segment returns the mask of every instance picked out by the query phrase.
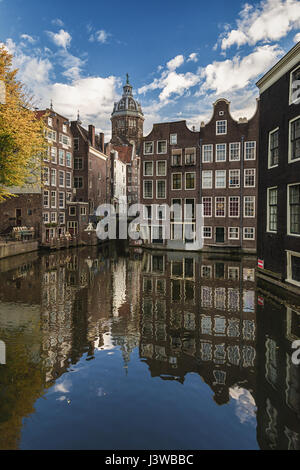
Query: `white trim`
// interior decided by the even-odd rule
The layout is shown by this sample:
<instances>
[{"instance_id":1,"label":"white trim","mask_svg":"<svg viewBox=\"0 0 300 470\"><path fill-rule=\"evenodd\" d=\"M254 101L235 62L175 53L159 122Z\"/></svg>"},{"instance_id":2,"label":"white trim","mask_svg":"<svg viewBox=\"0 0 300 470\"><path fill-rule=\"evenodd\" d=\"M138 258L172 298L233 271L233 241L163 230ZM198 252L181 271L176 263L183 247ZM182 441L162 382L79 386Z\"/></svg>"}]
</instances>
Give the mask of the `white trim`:
<instances>
[{"instance_id":1,"label":"white trim","mask_svg":"<svg viewBox=\"0 0 300 470\"><path fill-rule=\"evenodd\" d=\"M255 240L256 233L255 232L255 227L243 227L243 240L246 241L250 240L251 241ZM249 229L253 230L253 238L245 238L245 232L248 228Z\"/></svg>"},{"instance_id":2,"label":"white trim","mask_svg":"<svg viewBox=\"0 0 300 470\"><path fill-rule=\"evenodd\" d=\"M203 144L202 147L202 163L213 163L214 159L214 145L212 144ZM204 148L207 147L209 147L211 151L211 159L208 161L204 160L204 156L205 152Z\"/></svg>"},{"instance_id":3,"label":"white trim","mask_svg":"<svg viewBox=\"0 0 300 470\"><path fill-rule=\"evenodd\" d=\"M292 275L292 265L291 260L292 256L295 257L300 258L300 253L291 251L290 250L286 250L287 256L287 277L286 281L290 283L300 287L300 282L298 281L293 280Z\"/></svg>"},{"instance_id":4,"label":"white trim","mask_svg":"<svg viewBox=\"0 0 300 470\"><path fill-rule=\"evenodd\" d=\"M173 133L171 134L170 135L170 145L177 145L177 133ZM176 136L176 143L172 143L171 141L171 137L173 136Z\"/></svg>"},{"instance_id":5,"label":"white trim","mask_svg":"<svg viewBox=\"0 0 300 470\"><path fill-rule=\"evenodd\" d=\"M184 175L184 186L186 191L195 191L196 189L196 172L185 172ZM187 188L186 185L186 175L188 175L189 174L193 174L194 176L194 187L192 188Z\"/></svg>"},{"instance_id":6,"label":"white trim","mask_svg":"<svg viewBox=\"0 0 300 470\"><path fill-rule=\"evenodd\" d=\"M272 165L272 167L270 163L271 159L270 146L271 139L271 135L276 132L279 131L279 127L277 127L269 132L268 145L268 169L272 169L273 168L278 167L278 163L277 165Z\"/></svg>"},{"instance_id":7,"label":"white trim","mask_svg":"<svg viewBox=\"0 0 300 470\"><path fill-rule=\"evenodd\" d=\"M252 195L246 195L245 197L244 195L243 204L243 217L246 218L255 218L256 214L256 197ZM245 206L246 208L245 202L245 198L250 198L248 197L253 198L254 198L254 215L252 216L246 216L245 213Z\"/></svg>"},{"instance_id":8,"label":"white trim","mask_svg":"<svg viewBox=\"0 0 300 470\"><path fill-rule=\"evenodd\" d=\"M229 161L240 161L241 151L241 146L240 142L232 142L230 143L229 144ZM231 156L231 146L233 145L238 145L238 159L232 159Z\"/></svg>"},{"instance_id":9,"label":"white trim","mask_svg":"<svg viewBox=\"0 0 300 470\"><path fill-rule=\"evenodd\" d=\"M224 120L217 120L216 123L216 135L227 135L227 120L223 119ZM218 132L218 123L224 123L225 121L225 132Z\"/></svg>"},{"instance_id":10,"label":"white trim","mask_svg":"<svg viewBox=\"0 0 300 470\"><path fill-rule=\"evenodd\" d=\"M298 115L298 116L290 120L289 123L288 144L288 163L294 163L298 161L300 161L300 157L296 159L291 159L291 153L292 149L291 142L291 126L292 122L296 121L296 120L300 119L300 115Z\"/></svg>"},{"instance_id":11,"label":"white trim","mask_svg":"<svg viewBox=\"0 0 300 470\"><path fill-rule=\"evenodd\" d=\"M245 141L244 146L244 161L255 161L257 156L256 154L257 148L256 141ZM254 146L254 158L248 159L250 158L246 158L246 152L247 144L251 144L249 143L254 144L252 143L256 144Z\"/></svg>"},{"instance_id":12,"label":"white trim","mask_svg":"<svg viewBox=\"0 0 300 470\"><path fill-rule=\"evenodd\" d=\"M158 140L157 143L156 148L157 146L157 153L158 155L167 154L167 140ZM159 143L163 143L163 141L166 145L166 149L165 152L159 152L158 149L158 145Z\"/></svg>"},{"instance_id":13,"label":"white trim","mask_svg":"<svg viewBox=\"0 0 300 470\"><path fill-rule=\"evenodd\" d=\"M268 187L267 190L267 221L266 232L271 233L277 233L278 230L274 231L269 229L270 223L270 214L269 197L270 190L272 190L276 189L277 191L277 225L278 223L278 187L276 186L272 187Z\"/></svg>"},{"instance_id":14,"label":"white trim","mask_svg":"<svg viewBox=\"0 0 300 470\"><path fill-rule=\"evenodd\" d=\"M143 176L146 177L153 177L154 163L153 161L144 161L143 164ZM150 175L146 175L145 171L145 167L147 163L151 163L151 166L152 170L151 175L149 174Z\"/></svg>"},{"instance_id":15,"label":"white trim","mask_svg":"<svg viewBox=\"0 0 300 470\"><path fill-rule=\"evenodd\" d=\"M240 196L229 196L228 211L228 217L231 218L239 218L240 216ZM237 198L238 200L238 215L236 216L230 215L230 203L232 198Z\"/></svg>"},{"instance_id":16,"label":"white trim","mask_svg":"<svg viewBox=\"0 0 300 470\"><path fill-rule=\"evenodd\" d=\"M297 104L292 101L292 74L297 70L300 68L300 65L299 65L291 71L289 75L289 105L295 104Z\"/></svg>"},{"instance_id":17,"label":"white trim","mask_svg":"<svg viewBox=\"0 0 300 470\"><path fill-rule=\"evenodd\" d=\"M228 227L228 240L240 240L240 228L238 227ZM238 236L239 237L231 237L230 234L230 230L233 229L237 230Z\"/></svg>"},{"instance_id":18,"label":"white trim","mask_svg":"<svg viewBox=\"0 0 300 470\"><path fill-rule=\"evenodd\" d=\"M240 169L230 169L229 172L228 183L228 187L231 189L236 189L240 188L240 182L241 178L240 173ZM233 171L238 172L238 177L239 181L238 185L231 185L230 180L231 182L231 174Z\"/></svg>"},{"instance_id":19,"label":"white trim","mask_svg":"<svg viewBox=\"0 0 300 470\"><path fill-rule=\"evenodd\" d=\"M211 170L203 170L202 173L202 179L201 183L202 185L202 189L212 189L213 187L213 171ZM204 186L203 184L204 178L204 174L206 173L210 173L211 179L210 177L211 181L211 185L209 186Z\"/></svg>"},{"instance_id":20,"label":"white trim","mask_svg":"<svg viewBox=\"0 0 300 470\"><path fill-rule=\"evenodd\" d=\"M153 180L144 180L143 183L143 198L146 199L153 199ZM145 196L145 183L151 183L152 189L152 196Z\"/></svg>"},{"instance_id":21,"label":"white trim","mask_svg":"<svg viewBox=\"0 0 300 470\"><path fill-rule=\"evenodd\" d=\"M223 189L227 187L227 171L222 169L223 170L215 170L215 189ZM219 172L223 172L224 176L224 185L222 186L217 186L217 173Z\"/></svg>"},{"instance_id":22,"label":"white trim","mask_svg":"<svg viewBox=\"0 0 300 470\"><path fill-rule=\"evenodd\" d=\"M300 236L300 234L294 234L290 232L290 206L289 202L290 198L290 193L289 189L291 186L295 186L300 185L300 182L296 183L288 184L287 187L287 235L299 238Z\"/></svg>"},{"instance_id":23,"label":"white trim","mask_svg":"<svg viewBox=\"0 0 300 470\"><path fill-rule=\"evenodd\" d=\"M212 218L213 216L213 200L212 196L202 196L202 200L201 203L202 201L203 211L203 218ZM206 199L204 198L209 199L210 199L210 201L211 205L210 203L211 208L210 215L206 216L204 213L204 204L203 199Z\"/></svg>"},{"instance_id":24,"label":"white trim","mask_svg":"<svg viewBox=\"0 0 300 470\"><path fill-rule=\"evenodd\" d=\"M148 156L149 155L153 155L154 153L154 141L145 141L144 144L144 150L143 148L144 152L143 151L144 155ZM147 152L147 153L145 152L146 144L152 144L152 152Z\"/></svg>"},{"instance_id":25,"label":"white trim","mask_svg":"<svg viewBox=\"0 0 300 470\"><path fill-rule=\"evenodd\" d=\"M227 209L226 204L227 200L226 202L226 197L224 196L215 196L215 217L218 218L225 218L226 216L226 211ZM217 213L217 201L218 197L220 199L222 198L224 201L224 215L220 216L216 215Z\"/></svg>"},{"instance_id":26,"label":"white trim","mask_svg":"<svg viewBox=\"0 0 300 470\"><path fill-rule=\"evenodd\" d=\"M167 160L157 160L156 163L156 176L158 177L162 177L167 176ZM165 165L165 171L163 175L162 173L162 175L158 173L158 163L164 163Z\"/></svg>"},{"instance_id":27,"label":"white trim","mask_svg":"<svg viewBox=\"0 0 300 470\"><path fill-rule=\"evenodd\" d=\"M167 197L167 181L164 179L158 179L160 180L156 180L156 199L166 199ZM159 197L158 194L158 183L160 182L164 182L165 184L165 196L163 197Z\"/></svg>"},{"instance_id":28,"label":"white trim","mask_svg":"<svg viewBox=\"0 0 300 470\"><path fill-rule=\"evenodd\" d=\"M216 143L215 156L215 162L218 163L223 163L227 161L227 143L218 143L217 145ZM218 147L220 146L225 146L225 159L223 160L219 160L217 159L218 153Z\"/></svg>"},{"instance_id":29,"label":"white trim","mask_svg":"<svg viewBox=\"0 0 300 470\"><path fill-rule=\"evenodd\" d=\"M203 226L202 229L202 238L205 239L212 239L212 233L213 235L212 226ZM210 229L210 236L208 237L209 236L204 236L204 229Z\"/></svg>"},{"instance_id":30,"label":"white trim","mask_svg":"<svg viewBox=\"0 0 300 470\"><path fill-rule=\"evenodd\" d=\"M256 169L254 168L245 168L244 171L244 187L247 188L255 188L256 186ZM246 172L249 171L254 171L254 185L246 185Z\"/></svg>"},{"instance_id":31,"label":"white trim","mask_svg":"<svg viewBox=\"0 0 300 470\"><path fill-rule=\"evenodd\" d=\"M180 172L173 172L175 173L171 173L171 190L174 191L178 191L182 190L182 173ZM181 183L180 188L175 188L174 190L173 185L173 175L180 175L181 177Z\"/></svg>"}]
</instances>

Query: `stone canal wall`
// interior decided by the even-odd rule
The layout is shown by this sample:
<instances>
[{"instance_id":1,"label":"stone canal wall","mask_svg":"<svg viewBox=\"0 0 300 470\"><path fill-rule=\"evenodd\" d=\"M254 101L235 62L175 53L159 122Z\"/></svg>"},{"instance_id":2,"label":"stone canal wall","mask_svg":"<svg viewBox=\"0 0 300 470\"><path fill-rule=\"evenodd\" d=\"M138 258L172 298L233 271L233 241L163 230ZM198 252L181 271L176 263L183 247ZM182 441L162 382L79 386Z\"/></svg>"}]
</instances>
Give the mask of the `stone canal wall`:
<instances>
[{"instance_id":1,"label":"stone canal wall","mask_svg":"<svg viewBox=\"0 0 300 470\"><path fill-rule=\"evenodd\" d=\"M38 243L37 239L32 241L27 241L21 242L21 241L2 243L0 241L0 259L25 253L32 252L38 250Z\"/></svg>"}]
</instances>

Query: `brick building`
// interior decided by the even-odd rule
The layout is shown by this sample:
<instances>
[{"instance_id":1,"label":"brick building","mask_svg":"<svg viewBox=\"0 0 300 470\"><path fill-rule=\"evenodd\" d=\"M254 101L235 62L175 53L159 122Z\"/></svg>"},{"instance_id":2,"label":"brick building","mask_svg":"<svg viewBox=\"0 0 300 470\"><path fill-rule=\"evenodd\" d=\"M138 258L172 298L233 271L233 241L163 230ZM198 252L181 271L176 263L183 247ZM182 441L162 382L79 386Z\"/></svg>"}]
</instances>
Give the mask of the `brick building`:
<instances>
[{"instance_id":1,"label":"brick building","mask_svg":"<svg viewBox=\"0 0 300 470\"><path fill-rule=\"evenodd\" d=\"M263 269L259 269L259 275L276 284L294 290L299 293L300 283L300 121L300 94L299 90L300 68L300 41L268 72L257 82L260 92L260 141L259 164L259 211L258 256L264 263Z\"/></svg>"},{"instance_id":2,"label":"brick building","mask_svg":"<svg viewBox=\"0 0 300 470\"><path fill-rule=\"evenodd\" d=\"M191 249L191 234L196 228L196 204L203 204L204 228L203 226L204 250L211 251L233 250L256 253L257 174L258 120L258 109L250 121L244 118L235 122L230 113L230 103L224 99L220 99L214 105L213 116L207 124L202 123L200 132L191 131L187 127L185 121L170 123L155 124L151 133L144 138L141 153L141 171L142 189L141 202L148 207L146 217L151 228L144 235L148 245L159 246L172 249ZM169 240L164 240L167 227L163 227L163 221L166 217L165 209L158 206L165 204L172 206L176 204L181 206L181 215L171 211Z\"/></svg>"}]
</instances>

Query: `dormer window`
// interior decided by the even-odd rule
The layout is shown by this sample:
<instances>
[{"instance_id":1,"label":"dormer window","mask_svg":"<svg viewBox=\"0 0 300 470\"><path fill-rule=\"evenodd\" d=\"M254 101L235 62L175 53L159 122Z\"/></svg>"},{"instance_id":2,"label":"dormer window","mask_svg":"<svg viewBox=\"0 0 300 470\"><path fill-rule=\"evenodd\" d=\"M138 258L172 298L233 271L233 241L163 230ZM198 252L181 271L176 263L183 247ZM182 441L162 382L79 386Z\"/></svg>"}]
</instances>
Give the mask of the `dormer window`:
<instances>
[{"instance_id":1,"label":"dormer window","mask_svg":"<svg viewBox=\"0 0 300 470\"><path fill-rule=\"evenodd\" d=\"M216 135L223 135L227 134L227 120L223 120L221 121L217 121L216 124Z\"/></svg>"}]
</instances>

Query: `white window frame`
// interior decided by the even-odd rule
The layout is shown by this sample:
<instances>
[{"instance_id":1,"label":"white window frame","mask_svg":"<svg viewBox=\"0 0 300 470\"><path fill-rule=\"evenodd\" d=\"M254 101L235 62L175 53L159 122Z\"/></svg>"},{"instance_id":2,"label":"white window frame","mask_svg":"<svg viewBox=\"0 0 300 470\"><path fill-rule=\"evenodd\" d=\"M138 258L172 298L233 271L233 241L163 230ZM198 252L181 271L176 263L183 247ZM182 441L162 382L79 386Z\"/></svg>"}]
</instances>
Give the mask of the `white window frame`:
<instances>
[{"instance_id":1,"label":"white window frame","mask_svg":"<svg viewBox=\"0 0 300 470\"><path fill-rule=\"evenodd\" d=\"M243 203L243 217L246 218L255 218L256 214L256 197L251 195L246 195L248 196L244 196ZM254 198L254 215L252 216L245 215L245 210L246 206L245 202L246 198L250 198L248 197Z\"/></svg>"},{"instance_id":2,"label":"white window frame","mask_svg":"<svg viewBox=\"0 0 300 470\"><path fill-rule=\"evenodd\" d=\"M63 170L59 170L59 171L58 177L59 187L64 188L65 186L65 172ZM63 182L61 185L60 178L62 175L63 177Z\"/></svg>"},{"instance_id":3,"label":"white window frame","mask_svg":"<svg viewBox=\"0 0 300 470\"><path fill-rule=\"evenodd\" d=\"M278 164L274 165L271 165L271 150L270 146L271 142L271 135L279 131L279 127L276 128L269 132L268 143L268 169L270 169L278 167Z\"/></svg>"},{"instance_id":4,"label":"white window frame","mask_svg":"<svg viewBox=\"0 0 300 470\"><path fill-rule=\"evenodd\" d=\"M215 162L218 163L223 163L227 161L227 144L225 143L218 143L217 145L216 143L215 158ZM221 160L218 159L218 148L221 146L225 146L225 159Z\"/></svg>"},{"instance_id":5,"label":"white window frame","mask_svg":"<svg viewBox=\"0 0 300 470\"><path fill-rule=\"evenodd\" d=\"M226 202L226 197L224 196L215 196L215 218L226 218L226 208L227 210L226 204L227 200ZM224 215L220 216L221 215L217 215L217 199L220 199L218 198L222 198L224 203Z\"/></svg>"},{"instance_id":6,"label":"white window frame","mask_svg":"<svg viewBox=\"0 0 300 470\"><path fill-rule=\"evenodd\" d=\"M231 240L239 240L240 238L240 228L238 227L228 227L228 239ZM236 237L232 237L231 234L231 229L237 230L237 232L238 236Z\"/></svg>"},{"instance_id":7,"label":"white window frame","mask_svg":"<svg viewBox=\"0 0 300 470\"><path fill-rule=\"evenodd\" d=\"M143 164L143 176L146 177L153 177L153 172L154 162L152 161L144 161ZM151 167L152 169L151 174L146 174L145 167L146 169L146 164L148 164L151 163Z\"/></svg>"},{"instance_id":8,"label":"white window frame","mask_svg":"<svg viewBox=\"0 0 300 470\"><path fill-rule=\"evenodd\" d=\"M238 196L229 196L228 209L228 217L231 218L239 218L240 216L240 197ZM237 198L238 200L238 215L234 216L235 215L230 215L230 203L232 198Z\"/></svg>"},{"instance_id":9,"label":"white window frame","mask_svg":"<svg viewBox=\"0 0 300 470\"><path fill-rule=\"evenodd\" d=\"M216 123L216 135L227 135L227 120L217 120ZM225 123L225 132L218 132L218 124L220 124L221 123Z\"/></svg>"},{"instance_id":10,"label":"white window frame","mask_svg":"<svg viewBox=\"0 0 300 470\"><path fill-rule=\"evenodd\" d=\"M167 176L167 161L165 160L159 160L157 161L156 162L156 176L160 177ZM165 169L164 174L159 174L158 167L159 169L159 163L164 163L164 167Z\"/></svg>"},{"instance_id":11,"label":"white window frame","mask_svg":"<svg viewBox=\"0 0 300 470\"><path fill-rule=\"evenodd\" d=\"M296 159L291 159L292 148L291 141L291 124L295 121L300 119L300 115L298 115L298 116L294 118L289 121L289 132L288 149L288 162L289 164L296 163L294 162L300 161L300 157Z\"/></svg>"},{"instance_id":12,"label":"white window frame","mask_svg":"<svg viewBox=\"0 0 300 470\"><path fill-rule=\"evenodd\" d=\"M202 189L212 189L213 187L213 171L211 170L203 170L202 173ZM204 174L207 174L210 173L210 177L211 185L209 186L204 186L203 181L204 183Z\"/></svg>"},{"instance_id":13,"label":"white window frame","mask_svg":"<svg viewBox=\"0 0 300 470\"><path fill-rule=\"evenodd\" d=\"M203 144L202 147L202 162L205 163L213 163L214 159L214 145L212 144ZM205 151L209 151L210 153L210 157L211 157L209 161L204 159Z\"/></svg>"},{"instance_id":14,"label":"white window frame","mask_svg":"<svg viewBox=\"0 0 300 470\"><path fill-rule=\"evenodd\" d=\"M70 172L66 172L66 181L65 179L66 184L66 188L72 188L72 173ZM68 184L68 180L67 175L69 175L69 178L70 184Z\"/></svg>"},{"instance_id":15,"label":"white window frame","mask_svg":"<svg viewBox=\"0 0 300 470\"><path fill-rule=\"evenodd\" d=\"M61 191L59 191L58 194L58 208L60 209L64 209L65 207L65 193ZM61 200L60 199L60 195L63 195L63 200L62 198L63 205L60 205Z\"/></svg>"},{"instance_id":16,"label":"white window frame","mask_svg":"<svg viewBox=\"0 0 300 470\"><path fill-rule=\"evenodd\" d=\"M46 208L50 208L50 194L49 190L43 190L43 207ZM44 203L45 199L45 196L47 196L48 204L45 205Z\"/></svg>"},{"instance_id":17,"label":"white window frame","mask_svg":"<svg viewBox=\"0 0 300 470\"><path fill-rule=\"evenodd\" d=\"M57 192L56 190L54 191L50 191L50 208L52 209L56 209L57 207ZM55 193L55 205L52 205L52 193Z\"/></svg>"},{"instance_id":18,"label":"white window frame","mask_svg":"<svg viewBox=\"0 0 300 470\"><path fill-rule=\"evenodd\" d=\"M54 187L58 186L57 185L57 172L55 168L51 168L50 171L50 185ZM54 176L55 174L55 181L53 184L52 179L52 172Z\"/></svg>"},{"instance_id":19,"label":"white window frame","mask_svg":"<svg viewBox=\"0 0 300 470\"><path fill-rule=\"evenodd\" d=\"M229 188L233 189L234 188L240 188L240 169L230 169L229 172L229 178L228 182ZM232 172L238 172L238 175L239 181L238 185L233 185L229 182L231 181L231 176Z\"/></svg>"},{"instance_id":20,"label":"white window frame","mask_svg":"<svg viewBox=\"0 0 300 470\"><path fill-rule=\"evenodd\" d=\"M170 145L177 145L177 133L175 134L170 134ZM175 141L174 143L172 140L176 135L176 138L174 139Z\"/></svg>"},{"instance_id":21,"label":"white window frame","mask_svg":"<svg viewBox=\"0 0 300 470\"><path fill-rule=\"evenodd\" d=\"M300 237L300 234L295 234L290 232L290 193L289 189L291 186L295 186L300 185L300 182L296 183L288 184L287 187L287 235L291 236L292 237Z\"/></svg>"},{"instance_id":22,"label":"white window frame","mask_svg":"<svg viewBox=\"0 0 300 470\"><path fill-rule=\"evenodd\" d=\"M256 141L246 141L244 144L244 160L247 161L255 161L256 159L256 150L257 146ZM249 143L253 144L254 142L254 158L246 158L247 152L247 144L251 144Z\"/></svg>"},{"instance_id":23,"label":"white window frame","mask_svg":"<svg viewBox=\"0 0 300 470\"><path fill-rule=\"evenodd\" d=\"M167 197L167 181L164 179L159 179L157 180L156 181L156 199L166 199ZM165 196L163 197L159 197L158 194L158 183L160 182L164 182L165 186Z\"/></svg>"},{"instance_id":24,"label":"white window frame","mask_svg":"<svg viewBox=\"0 0 300 470\"><path fill-rule=\"evenodd\" d=\"M50 223L57 223L57 212L50 212Z\"/></svg>"},{"instance_id":25,"label":"white window frame","mask_svg":"<svg viewBox=\"0 0 300 470\"><path fill-rule=\"evenodd\" d=\"M243 240L246 241L255 241L256 234L255 231L255 227L243 227ZM253 230L253 236L252 238L246 237L245 236L246 230L247 230L249 229Z\"/></svg>"},{"instance_id":26,"label":"white window frame","mask_svg":"<svg viewBox=\"0 0 300 470\"><path fill-rule=\"evenodd\" d=\"M256 169L254 168L245 168L244 171L244 187L247 188L255 188L256 186ZM246 172L249 171L254 171L254 185L246 185Z\"/></svg>"},{"instance_id":27,"label":"white window frame","mask_svg":"<svg viewBox=\"0 0 300 470\"><path fill-rule=\"evenodd\" d=\"M144 142L144 155L153 155L154 153L154 141L148 141ZM146 152L146 144L152 144L152 152Z\"/></svg>"},{"instance_id":28,"label":"white window frame","mask_svg":"<svg viewBox=\"0 0 300 470\"><path fill-rule=\"evenodd\" d=\"M196 172L185 172L184 175L184 182L185 190L188 191L195 191L196 189L197 184L196 181ZM186 175L188 175L189 174L193 174L194 176L194 187L192 188L187 188L186 185Z\"/></svg>"},{"instance_id":29,"label":"white window frame","mask_svg":"<svg viewBox=\"0 0 300 470\"><path fill-rule=\"evenodd\" d=\"M300 67L300 65L298 66L290 72L289 89L289 105L295 104L292 99L292 77L293 73L297 71Z\"/></svg>"},{"instance_id":30,"label":"white window frame","mask_svg":"<svg viewBox=\"0 0 300 470\"><path fill-rule=\"evenodd\" d=\"M156 206L156 221L160 221L160 220L164 221L166 220L167 212L167 208L166 204L161 204L163 205L154 205L155 208ZM163 213L163 217L161 218L159 218L159 212L161 212ZM152 220L152 217L151 219L148 220Z\"/></svg>"},{"instance_id":31,"label":"white window frame","mask_svg":"<svg viewBox=\"0 0 300 470\"><path fill-rule=\"evenodd\" d=\"M278 229L278 187L276 186L272 187L267 188L267 224L266 231L269 233L277 233ZM277 191L277 229L276 231L272 230L270 230L270 208L269 204L270 198L270 191L276 189Z\"/></svg>"},{"instance_id":32,"label":"white window frame","mask_svg":"<svg viewBox=\"0 0 300 470\"><path fill-rule=\"evenodd\" d=\"M163 154L167 154L167 140L160 140L158 141L157 142L157 154L159 155ZM159 143L165 143L165 151L163 152L159 152Z\"/></svg>"},{"instance_id":33,"label":"white window frame","mask_svg":"<svg viewBox=\"0 0 300 470\"><path fill-rule=\"evenodd\" d=\"M44 224L48 224L50 220L49 213L50 212L43 212L43 222ZM47 220L44 219L46 218Z\"/></svg>"},{"instance_id":34,"label":"white window frame","mask_svg":"<svg viewBox=\"0 0 300 470\"><path fill-rule=\"evenodd\" d=\"M181 191L182 189L182 173L180 172L175 172L171 173L171 190L174 191ZM173 175L180 175L181 177L181 182L180 189L175 188L174 190L173 185Z\"/></svg>"},{"instance_id":35,"label":"white window frame","mask_svg":"<svg viewBox=\"0 0 300 470\"><path fill-rule=\"evenodd\" d=\"M203 213L203 218L212 218L213 216L213 198L210 196L204 196L202 197ZM210 206L211 208L210 215L205 215L204 212L204 204L203 200L206 199L210 199Z\"/></svg>"},{"instance_id":36,"label":"white window frame","mask_svg":"<svg viewBox=\"0 0 300 470\"><path fill-rule=\"evenodd\" d=\"M143 183L143 198L146 199L153 199L153 180L144 180ZM151 183L152 189L152 196L145 196L145 183L147 183L147 184Z\"/></svg>"},{"instance_id":37,"label":"white window frame","mask_svg":"<svg viewBox=\"0 0 300 470\"><path fill-rule=\"evenodd\" d=\"M292 256L297 258L300 257L300 253L288 250L286 250L287 256L287 277L286 281L292 284L300 287L300 282L296 281L292 279Z\"/></svg>"},{"instance_id":38,"label":"white window frame","mask_svg":"<svg viewBox=\"0 0 300 470\"><path fill-rule=\"evenodd\" d=\"M216 170L215 173L215 189L222 189L226 188L226 181L227 175L227 171L222 169L223 170ZM224 185L222 186L217 186L217 174L220 173L221 171L224 175Z\"/></svg>"},{"instance_id":39,"label":"white window frame","mask_svg":"<svg viewBox=\"0 0 300 470\"><path fill-rule=\"evenodd\" d=\"M212 226L203 226L202 229L202 238L205 239L212 239L213 233ZM210 229L210 236L205 236L204 233L204 229Z\"/></svg>"},{"instance_id":40,"label":"white window frame","mask_svg":"<svg viewBox=\"0 0 300 470\"><path fill-rule=\"evenodd\" d=\"M230 143L229 144L229 161L240 161L241 151L241 146L240 142L232 142ZM238 145L238 159L235 159L231 158L231 154L232 146L234 145Z\"/></svg>"}]
</instances>

